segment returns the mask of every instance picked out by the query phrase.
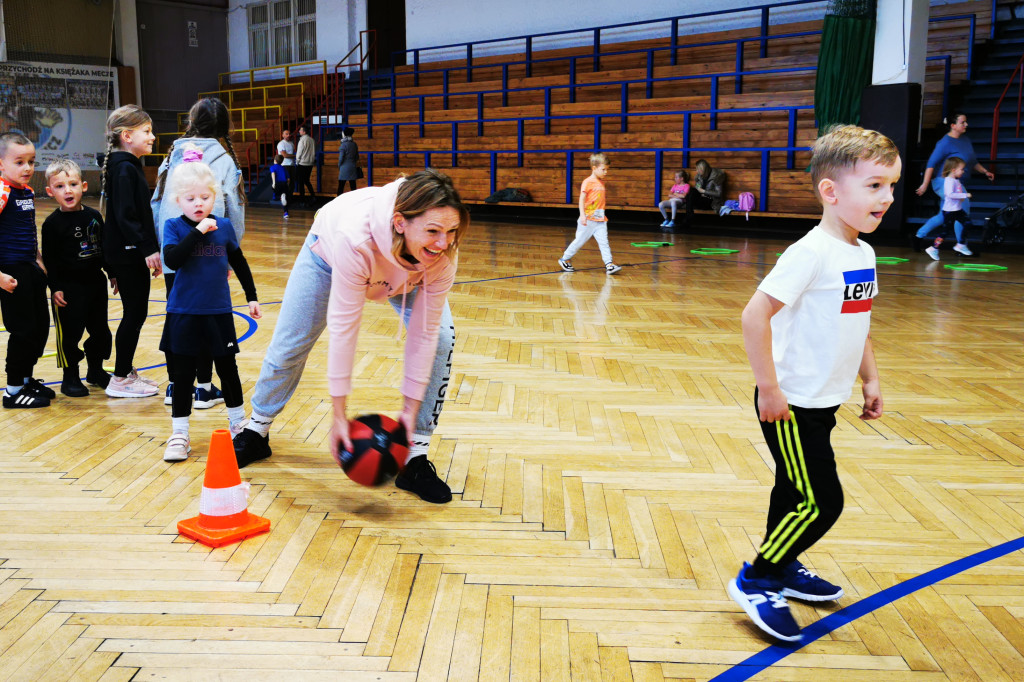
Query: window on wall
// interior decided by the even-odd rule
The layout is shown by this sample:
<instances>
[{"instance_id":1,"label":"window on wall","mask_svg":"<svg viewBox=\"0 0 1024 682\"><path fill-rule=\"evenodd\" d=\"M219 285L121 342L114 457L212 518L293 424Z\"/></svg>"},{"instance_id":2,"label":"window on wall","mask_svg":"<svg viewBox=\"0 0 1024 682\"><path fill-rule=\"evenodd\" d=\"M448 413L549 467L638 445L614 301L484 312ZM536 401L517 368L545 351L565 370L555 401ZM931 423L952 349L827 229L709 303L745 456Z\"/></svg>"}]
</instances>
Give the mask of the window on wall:
<instances>
[{"instance_id":1,"label":"window on wall","mask_svg":"<svg viewBox=\"0 0 1024 682\"><path fill-rule=\"evenodd\" d=\"M316 0L267 0L248 5L250 68L316 60Z\"/></svg>"}]
</instances>

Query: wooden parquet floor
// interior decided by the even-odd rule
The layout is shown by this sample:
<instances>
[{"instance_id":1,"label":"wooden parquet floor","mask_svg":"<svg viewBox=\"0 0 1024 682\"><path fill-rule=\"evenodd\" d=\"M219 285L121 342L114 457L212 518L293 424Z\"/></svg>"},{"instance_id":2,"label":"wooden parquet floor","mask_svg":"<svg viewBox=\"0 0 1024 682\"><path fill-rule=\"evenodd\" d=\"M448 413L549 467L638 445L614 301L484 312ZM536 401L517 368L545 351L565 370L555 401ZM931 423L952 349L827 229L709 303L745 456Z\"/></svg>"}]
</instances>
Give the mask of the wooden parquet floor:
<instances>
[{"instance_id":1,"label":"wooden parquet floor","mask_svg":"<svg viewBox=\"0 0 1024 682\"><path fill-rule=\"evenodd\" d=\"M390 485L370 490L351 483L325 452L330 410L324 377L326 339L313 352L298 392L273 427L274 457L242 470L252 485L249 510L272 519L271 533L212 551L176 535L176 521L197 514L209 433L227 424L223 405L192 416L194 456L176 465L160 459L170 425L162 400L59 399L50 409L0 412L0 679L21 680L638 680L709 680L771 646L728 597L724 587L761 540L773 466L752 410L752 378L741 343L739 312L786 243L772 240L678 236L669 248L634 248L629 242L663 238L660 233L612 233L612 247L623 272L606 277L593 242L573 260L581 272L562 274L555 263L573 228L479 222L463 244L458 281L449 296L458 331L453 380L431 458L456 495L445 507L427 504ZM804 562L847 590L839 605L792 605L804 626L935 569L1024 536L1024 257L993 254L981 260L1009 266L1003 273L953 272L907 249L879 248L878 254L907 256L909 263L879 266L881 293L874 306L873 333L887 411L881 421L861 422L855 403L842 406L834 440L847 503L841 520ZM745 667L760 680L1024 680L1024 555L1012 550L962 571L953 567L913 591L832 629L764 669ZM244 346L239 363L248 400L276 319L285 281L313 214L297 210L285 225L276 210L251 208L245 242L266 314ZM396 318L389 306L369 304L360 335L351 413L398 411L401 360ZM137 361L140 367L158 366L163 290L158 280ZM697 246L737 248L737 254L706 257L689 253ZM36 370L45 380L60 379L53 358ZM52 205L40 200L40 223ZM146 373L164 381L162 366Z\"/></svg>"}]
</instances>

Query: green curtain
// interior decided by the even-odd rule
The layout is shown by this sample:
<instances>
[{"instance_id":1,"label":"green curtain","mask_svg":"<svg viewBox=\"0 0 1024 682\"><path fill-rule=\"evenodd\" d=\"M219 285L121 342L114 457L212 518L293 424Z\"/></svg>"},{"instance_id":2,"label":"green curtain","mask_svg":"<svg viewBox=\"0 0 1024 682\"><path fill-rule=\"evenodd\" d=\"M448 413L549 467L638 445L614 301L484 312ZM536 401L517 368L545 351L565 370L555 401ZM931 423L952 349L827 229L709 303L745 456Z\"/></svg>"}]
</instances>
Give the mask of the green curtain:
<instances>
[{"instance_id":1,"label":"green curtain","mask_svg":"<svg viewBox=\"0 0 1024 682\"><path fill-rule=\"evenodd\" d=\"M860 124L861 98L863 89L871 84L874 54L873 49L876 22L872 11L870 16L840 16L829 14L825 15L815 86L815 115L819 128L819 136L833 124Z\"/></svg>"}]
</instances>

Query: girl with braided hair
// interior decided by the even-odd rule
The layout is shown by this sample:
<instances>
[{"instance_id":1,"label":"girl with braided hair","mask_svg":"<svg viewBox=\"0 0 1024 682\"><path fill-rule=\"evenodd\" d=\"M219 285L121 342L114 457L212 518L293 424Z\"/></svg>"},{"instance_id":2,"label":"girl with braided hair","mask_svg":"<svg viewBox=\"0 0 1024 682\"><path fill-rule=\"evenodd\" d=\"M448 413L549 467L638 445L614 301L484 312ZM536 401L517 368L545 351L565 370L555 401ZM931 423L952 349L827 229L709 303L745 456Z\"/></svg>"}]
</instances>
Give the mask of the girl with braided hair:
<instances>
[{"instance_id":1,"label":"girl with braided hair","mask_svg":"<svg viewBox=\"0 0 1024 682\"><path fill-rule=\"evenodd\" d=\"M108 396L119 398L135 398L157 395L157 382L141 378L133 366L141 329L148 315L150 276L157 277L162 271L159 246L149 203L149 192L140 157L151 152L155 140L150 116L137 105L125 105L112 112L106 122L106 151L101 179L102 190L107 208L102 236L102 248L114 293L120 293L123 312L115 337L115 360L114 373L105 389Z\"/></svg>"},{"instance_id":2,"label":"girl with braided hair","mask_svg":"<svg viewBox=\"0 0 1024 682\"><path fill-rule=\"evenodd\" d=\"M167 221L177 218L181 213L176 201L166 191L167 179L184 161L185 148L198 149L205 164L213 171L219 188L212 213L231 221L237 240L241 241L245 227L245 195L243 189L242 172L230 138L230 114L224 103L216 97L199 99L190 109L185 134L173 143L159 169L156 189L151 200L151 208L154 216L161 246L165 246L164 231ZM193 390L194 406L198 409L206 409L224 402L222 391L212 383L213 362L203 359L197 367L197 387ZM170 381L166 389L165 404L172 405L174 368L174 359L172 353L167 353L167 368ZM174 271L164 267L165 290L169 298L175 277Z\"/></svg>"}]
</instances>

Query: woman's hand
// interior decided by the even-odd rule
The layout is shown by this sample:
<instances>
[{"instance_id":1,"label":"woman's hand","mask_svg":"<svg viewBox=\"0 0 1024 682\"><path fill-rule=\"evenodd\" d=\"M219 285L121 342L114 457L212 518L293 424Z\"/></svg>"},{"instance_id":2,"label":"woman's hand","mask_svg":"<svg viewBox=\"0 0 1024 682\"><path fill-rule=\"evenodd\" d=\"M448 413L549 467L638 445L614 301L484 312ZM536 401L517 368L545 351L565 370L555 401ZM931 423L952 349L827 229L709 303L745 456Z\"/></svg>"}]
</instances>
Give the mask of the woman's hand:
<instances>
[{"instance_id":1,"label":"woman's hand","mask_svg":"<svg viewBox=\"0 0 1024 682\"><path fill-rule=\"evenodd\" d=\"M420 410L421 401L415 400L405 397L402 410L396 420L405 427L406 435L410 439L415 432L417 416Z\"/></svg>"},{"instance_id":2,"label":"woman's hand","mask_svg":"<svg viewBox=\"0 0 1024 682\"><path fill-rule=\"evenodd\" d=\"M332 456L341 466L340 455L341 448L351 453L353 447L349 435L349 426L346 414L346 396L337 396L332 397L333 415L334 416L330 439L330 451Z\"/></svg>"},{"instance_id":3,"label":"woman's hand","mask_svg":"<svg viewBox=\"0 0 1024 682\"><path fill-rule=\"evenodd\" d=\"M145 262L147 268L151 269L153 278L159 277L163 271L159 252L155 252L146 257Z\"/></svg>"},{"instance_id":4,"label":"woman's hand","mask_svg":"<svg viewBox=\"0 0 1024 682\"><path fill-rule=\"evenodd\" d=\"M928 183L924 183L918 187L915 191L915 192L918 196L922 196L926 192L928 187Z\"/></svg>"}]
</instances>

